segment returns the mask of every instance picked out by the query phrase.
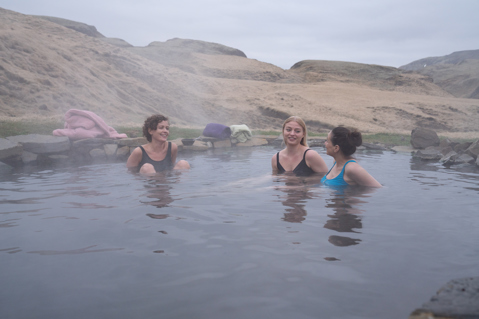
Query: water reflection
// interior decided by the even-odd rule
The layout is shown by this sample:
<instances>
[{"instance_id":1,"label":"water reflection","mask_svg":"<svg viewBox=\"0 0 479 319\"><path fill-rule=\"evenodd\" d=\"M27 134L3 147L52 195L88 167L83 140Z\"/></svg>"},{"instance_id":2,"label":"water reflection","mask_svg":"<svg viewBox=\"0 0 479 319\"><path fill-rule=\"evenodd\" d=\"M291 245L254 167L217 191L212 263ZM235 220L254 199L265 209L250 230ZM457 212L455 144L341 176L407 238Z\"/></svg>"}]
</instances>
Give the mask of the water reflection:
<instances>
[{"instance_id":1,"label":"water reflection","mask_svg":"<svg viewBox=\"0 0 479 319\"><path fill-rule=\"evenodd\" d=\"M334 189L331 194L331 197L326 199L326 203L325 207L333 210L334 214L327 215L330 219L325 223L324 228L330 229L342 233L360 233L359 229L363 228L361 215L364 211L360 209L361 205L368 202L360 198L369 197L368 194L376 190L372 188L354 187L346 187L342 188ZM329 242L334 245L344 247L359 244L360 239L343 236L333 235L329 237Z\"/></svg>"},{"instance_id":2,"label":"water reflection","mask_svg":"<svg viewBox=\"0 0 479 319\"><path fill-rule=\"evenodd\" d=\"M376 188L360 187L355 187L333 188L321 186L320 182L321 176L299 177L294 175L282 174L274 177L275 181L280 185L274 188L282 193L279 197L281 202L286 208L282 220L293 223L302 223L306 218L307 214L306 205L308 201L320 197L324 197L326 211L335 213L327 215L328 219L323 227L341 233L359 233L363 227L362 220L362 205L368 202L365 198L370 196L371 193L376 191ZM331 244L342 247L347 246L356 245L360 243L360 239L342 235L331 235L328 240Z\"/></svg>"},{"instance_id":3,"label":"water reflection","mask_svg":"<svg viewBox=\"0 0 479 319\"><path fill-rule=\"evenodd\" d=\"M162 172L153 175L147 176L143 176L137 173L138 177L145 180L144 185L146 191L142 197L146 197L153 200L140 200L141 203L150 205L154 206L158 208L168 207L174 200L170 192L173 187L172 184L177 183L179 179L180 173L178 172ZM169 216L165 214L146 214L150 217L156 219L163 219Z\"/></svg>"},{"instance_id":4,"label":"water reflection","mask_svg":"<svg viewBox=\"0 0 479 319\"><path fill-rule=\"evenodd\" d=\"M308 199L312 199L318 195L311 191L311 187L318 184L322 176L316 175L306 177L302 177L287 173L275 176L275 181L285 185L283 186L275 186L276 189L284 193L284 196L280 196L281 202L286 207L283 219L285 221L295 223L300 223L305 220L307 213L305 206Z\"/></svg>"},{"instance_id":5,"label":"water reflection","mask_svg":"<svg viewBox=\"0 0 479 319\"><path fill-rule=\"evenodd\" d=\"M431 186L452 186L477 191L479 191L478 175L479 171L479 167L469 164L459 164L446 167L437 162L432 161L428 161L412 158L410 161L410 179L424 186L430 187ZM432 174L429 172L438 172L438 174ZM446 178L442 177L444 173L448 177Z\"/></svg>"}]
</instances>

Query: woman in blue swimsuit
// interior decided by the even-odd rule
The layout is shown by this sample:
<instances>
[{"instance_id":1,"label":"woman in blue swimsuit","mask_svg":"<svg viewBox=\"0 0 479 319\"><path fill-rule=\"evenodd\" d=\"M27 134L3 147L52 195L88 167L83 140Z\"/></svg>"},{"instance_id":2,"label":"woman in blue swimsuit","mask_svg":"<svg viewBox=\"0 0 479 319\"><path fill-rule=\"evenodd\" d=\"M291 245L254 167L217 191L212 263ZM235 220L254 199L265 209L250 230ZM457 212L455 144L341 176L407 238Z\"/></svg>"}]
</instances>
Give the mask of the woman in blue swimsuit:
<instances>
[{"instance_id":1,"label":"woman in blue swimsuit","mask_svg":"<svg viewBox=\"0 0 479 319\"><path fill-rule=\"evenodd\" d=\"M326 185L331 186L338 186L357 185L373 187L381 187L383 186L363 168L358 163L352 159L352 156L355 152L357 147L362 144L362 137L360 132L356 131L352 131L344 127L335 127L328 135L325 145L327 154L333 157L335 162L327 174L322 178L321 182Z\"/></svg>"},{"instance_id":2,"label":"woman in blue swimsuit","mask_svg":"<svg viewBox=\"0 0 479 319\"><path fill-rule=\"evenodd\" d=\"M173 169L189 169L191 165L186 161L182 160L175 164L178 150L177 145L167 140L169 133L169 125L168 118L162 115L156 114L158 115L153 115L146 119L143 126L143 135L145 136L149 143L134 149L127 161L127 167L131 170L137 170L142 174L153 174L164 170Z\"/></svg>"},{"instance_id":3,"label":"woman in blue swimsuit","mask_svg":"<svg viewBox=\"0 0 479 319\"><path fill-rule=\"evenodd\" d=\"M327 165L321 156L315 151L308 148L307 141L307 130L304 122L300 117L292 116L283 123L283 129L282 131L284 143L286 148L272 156L271 162L273 173L278 173L291 172L299 176L307 176L316 173L327 173Z\"/></svg>"}]
</instances>

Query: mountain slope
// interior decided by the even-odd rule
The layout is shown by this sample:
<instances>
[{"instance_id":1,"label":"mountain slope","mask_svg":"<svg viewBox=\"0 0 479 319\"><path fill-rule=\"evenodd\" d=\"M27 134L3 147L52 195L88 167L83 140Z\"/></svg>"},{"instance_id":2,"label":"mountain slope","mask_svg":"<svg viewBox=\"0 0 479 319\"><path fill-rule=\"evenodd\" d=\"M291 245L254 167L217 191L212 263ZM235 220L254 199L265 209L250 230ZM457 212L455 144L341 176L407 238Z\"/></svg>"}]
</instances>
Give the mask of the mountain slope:
<instances>
[{"instance_id":1,"label":"mountain slope","mask_svg":"<svg viewBox=\"0 0 479 319\"><path fill-rule=\"evenodd\" d=\"M254 129L279 129L287 115L303 116L312 131L326 131L337 125L354 126L365 132L408 132L416 126L430 127L451 135L474 134L479 126L479 100L455 98L433 83L428 76L388 67L344 62L318 61L301 61L288 71L270 64L247 58L243 51L218 44L192 40L174 39L164 42L155 42L145 47L135 47L120 39L105 38L94 27L62 19L30 16L0 9L0 120L30 120L61 119L66 111L71 108L90 110L102 117L110 125L140 125L148 115L159 112L169 116L173 125L201 127L212 121L228 125L245 124Z\"/></svg>"},{"instance_id":2,"label":"mountain slope","mask_svg":"<svg viewBox=\"0 0 479 319\"><path fill-rule=\"evenodd\" d=\"M400 67L400 69L408 71L413 71L431 77L436 84L456 97L479 99L479 50L470 50L457 52L441 57L433 57L421 59Z\"/></svg>"}]
</instances>

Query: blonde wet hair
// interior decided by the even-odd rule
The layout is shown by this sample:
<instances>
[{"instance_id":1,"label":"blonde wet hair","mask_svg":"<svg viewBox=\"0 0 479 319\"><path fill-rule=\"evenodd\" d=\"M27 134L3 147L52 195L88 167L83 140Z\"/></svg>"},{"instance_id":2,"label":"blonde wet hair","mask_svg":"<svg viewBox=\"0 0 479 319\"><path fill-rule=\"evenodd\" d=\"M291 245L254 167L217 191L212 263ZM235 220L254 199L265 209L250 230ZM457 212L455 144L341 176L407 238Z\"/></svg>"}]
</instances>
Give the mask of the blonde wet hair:
<instances>
[{"instance_id":1,"label":"blonde wet hair","mask_svg":"<svg viewBox=\"0 0 479 319\"><path fill-rule=\"evenodd\" d=\"M301 141L300 144L304 146L308 147L307 140L307 135L308 137L306 125L305 123L300 117L296 116L292 116L290 117L284 121L282 129L283 137L283 142L285 145L284 129L286 124L293 121L299 124L302 128L304 132L304 136Z\"/></svg>"}]
</instances>

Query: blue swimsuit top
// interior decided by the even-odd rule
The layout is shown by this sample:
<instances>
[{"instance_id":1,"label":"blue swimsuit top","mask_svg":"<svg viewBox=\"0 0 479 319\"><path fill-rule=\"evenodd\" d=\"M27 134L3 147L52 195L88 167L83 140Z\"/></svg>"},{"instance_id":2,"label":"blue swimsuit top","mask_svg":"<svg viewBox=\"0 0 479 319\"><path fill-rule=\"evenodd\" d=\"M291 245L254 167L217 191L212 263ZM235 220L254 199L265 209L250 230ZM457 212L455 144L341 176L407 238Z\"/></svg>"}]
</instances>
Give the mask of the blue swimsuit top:
<instances>
[{"instance_id":1,"label":"blue swimsuit top","mask_svg":"<svg viewBox=\"0 0 479 319\"><path fill-rule=\"evenodd\" d=\"M142 146L139 146L142 151L142 158L137 168L141 168L145 163L149 163L153 165L155 169L156 172L159 172L172 168L171 151L171 142L168 142L168 148L167 153L164 159L160 161L156 161L150 158Z\"/></svg>"},{"instance_id":2,"label":"blue swimsuit top","mask_svg":"<svg viewBox=\"0 0 479 319\"><path fill-rule=\"evenodd\" d=\"M302 161L297 165L293 171L294 174L298 176L308 176L314 173L314 171L306 164L305 155L306 157L306 152L310 150L311 149L308 149L304 152ZM282 166L279 161L279 151L277 154L277 164L278 174L284 173L286 171L285 170Z\"/></svg>"},{"instance_id":3,"label":"blue swimsuit top","mask_svg":"<svg viewBox=\"0 0 479 319\"><path fill-rule=\"evenodd\" d=\"M327 176L331 170L332 170L336 163L336 161L326 175L321 179L321 183L328 186L348 186L349 184L345 181L343 177L346 165L350 162L357 162L353 160L348 160L344 165L339 175L334 178L330 179L327 178Z\"/></svg>"}]
</instances>

